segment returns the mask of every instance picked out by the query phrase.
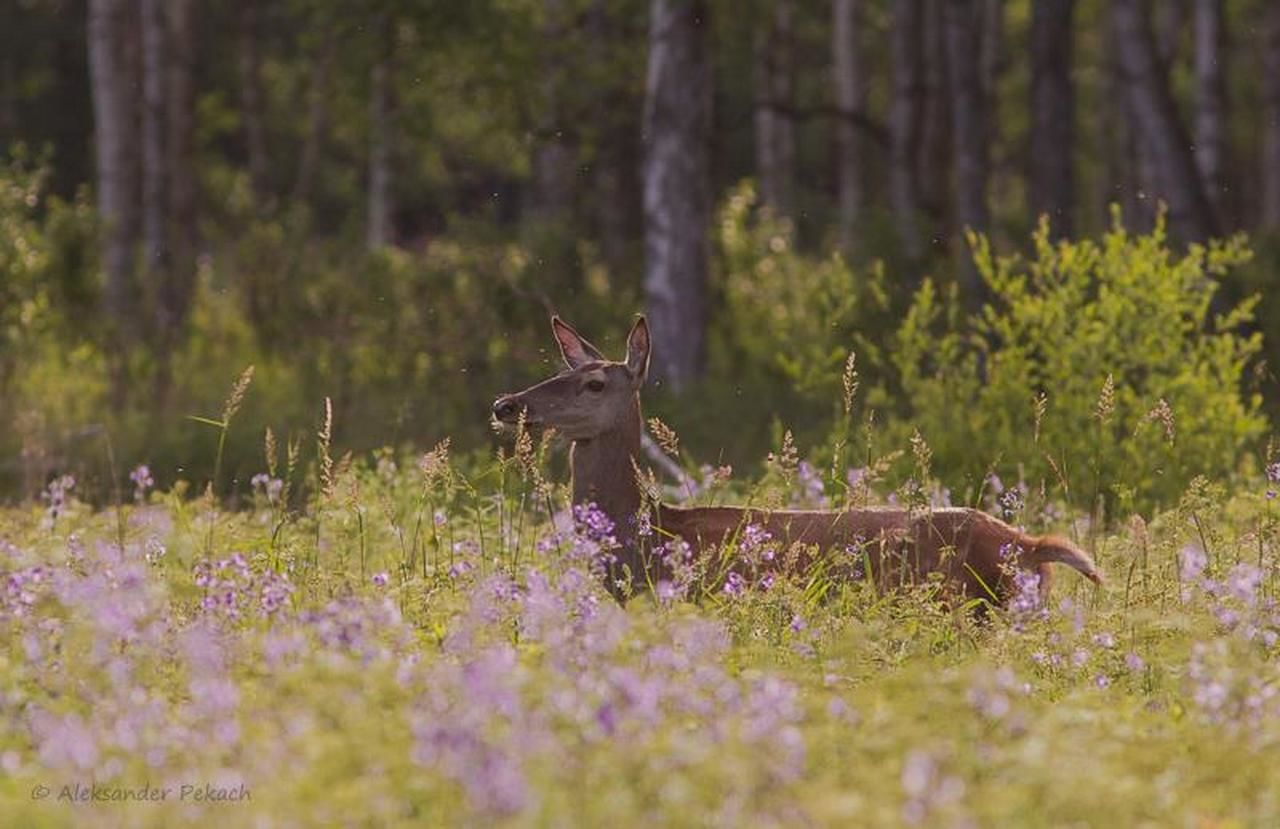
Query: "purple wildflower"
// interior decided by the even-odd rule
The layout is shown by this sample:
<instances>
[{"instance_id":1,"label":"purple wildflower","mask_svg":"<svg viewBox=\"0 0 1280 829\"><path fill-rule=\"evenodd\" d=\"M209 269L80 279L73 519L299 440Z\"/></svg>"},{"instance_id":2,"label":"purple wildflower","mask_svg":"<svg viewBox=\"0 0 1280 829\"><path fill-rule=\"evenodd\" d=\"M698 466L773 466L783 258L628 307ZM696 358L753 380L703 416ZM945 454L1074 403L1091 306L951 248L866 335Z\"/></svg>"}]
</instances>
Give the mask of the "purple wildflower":
<instances>
[{"instance_id":1,"label":"purple wildflower","mask_svg":"<svg viewBox=\"0 0 1280 829\"><path fill-rule=\"evenodd\" d=\"M149 468L145 463L137 467L131 472L129 477L135 486L134 499L140 502L144 500L149 490L154 486L155 482L151 472Z\"/></svg>"}]
</instances>

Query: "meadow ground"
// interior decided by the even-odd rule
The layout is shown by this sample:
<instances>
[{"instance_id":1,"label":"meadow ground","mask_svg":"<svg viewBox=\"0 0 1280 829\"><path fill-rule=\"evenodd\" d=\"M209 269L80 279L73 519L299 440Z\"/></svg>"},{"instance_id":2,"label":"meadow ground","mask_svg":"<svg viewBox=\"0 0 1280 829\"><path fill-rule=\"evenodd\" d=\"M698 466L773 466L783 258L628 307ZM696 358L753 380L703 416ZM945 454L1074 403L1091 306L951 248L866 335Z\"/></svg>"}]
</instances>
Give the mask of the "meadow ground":
<instances>
[{"instance_id":1,"label":"meadow ground","mask_svg":"<svg viewBox=\"0 0 1280 829\"><path fill-rule=\"evenodd\" d=\"M55 480L42 502L0 511L0 813L6 826L633 826L1280 826L1280 624L1276 508L1265 480L1228 491L1196 481L1175 510L1092 532L1085 521L1056 523L1094 551L1110 582L1099 590L1063 568L1047 608L1025 601L980 623L914 593L880 597L866 584L832 585L817 574L743 586L705 579L659 586L658 594L617 607L590 572L608 546L608 527L560 510L565 498L513 459L481 466L467 479L442 447L420 459L383 453L367 462L319 464L314 493L303 498L274 457L237 511L183 491L155 493L143 469L121 506L92 509L76 500L74 481ZM822 500L801 475L787 498Z\"/></svg>"}]
</instances>

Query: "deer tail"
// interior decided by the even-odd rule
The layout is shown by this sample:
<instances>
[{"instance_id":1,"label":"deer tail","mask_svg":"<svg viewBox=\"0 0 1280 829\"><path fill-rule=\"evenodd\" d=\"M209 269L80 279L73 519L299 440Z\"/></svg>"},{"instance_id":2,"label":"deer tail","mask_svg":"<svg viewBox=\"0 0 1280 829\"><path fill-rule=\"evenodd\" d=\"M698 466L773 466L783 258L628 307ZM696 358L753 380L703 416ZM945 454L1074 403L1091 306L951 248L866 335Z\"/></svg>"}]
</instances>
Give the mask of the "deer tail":
<instances>
[{"instance_id":1,"label":"deer tail","mask_svg":"<svg viewBox=\"0 0 1280 829\"><path fill-rule=\"evenodd\" d=\"M1033 564L1056 562L1068 565L1096 584L1101 585L1105 580L1089 554L1064 538L1053 536L1045 536L1031 539L1028 552L1024 553L1024 559Z\"/></svg>"}]
</instances>

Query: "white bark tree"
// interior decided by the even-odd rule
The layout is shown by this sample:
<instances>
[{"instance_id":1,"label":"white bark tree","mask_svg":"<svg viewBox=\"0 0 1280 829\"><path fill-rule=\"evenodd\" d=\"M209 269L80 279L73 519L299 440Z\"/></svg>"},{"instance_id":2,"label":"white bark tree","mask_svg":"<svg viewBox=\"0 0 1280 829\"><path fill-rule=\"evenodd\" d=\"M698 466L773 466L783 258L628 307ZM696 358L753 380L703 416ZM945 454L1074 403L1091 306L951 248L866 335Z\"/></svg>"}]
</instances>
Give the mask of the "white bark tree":
<instances>
[{"instance_id":1,"label":"white bark tree","mask_svg":"<svg viewBox=\"0 0 1280 829\"><path fill-rule=\"evenodd\" d=\"M653 362L655 376L678 392L688 387L700 376L704 364L708 232L712 209L709 183L712 74L709 46L708 4L703 0L652 0L643 133L644 156L643 197L645 228L645 295L655 344Z\"/></svg>"}]
</instances>

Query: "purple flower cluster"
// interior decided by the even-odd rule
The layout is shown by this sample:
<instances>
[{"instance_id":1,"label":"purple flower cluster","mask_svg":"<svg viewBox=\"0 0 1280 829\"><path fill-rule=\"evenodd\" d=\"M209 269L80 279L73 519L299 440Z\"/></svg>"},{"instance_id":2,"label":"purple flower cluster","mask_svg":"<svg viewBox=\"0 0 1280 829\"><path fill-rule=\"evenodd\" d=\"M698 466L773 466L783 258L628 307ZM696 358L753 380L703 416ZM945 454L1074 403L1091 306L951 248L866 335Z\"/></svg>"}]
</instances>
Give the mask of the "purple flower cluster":
<instances>
[{"instance_id":1,"label":"purple flower cluster","mask_svg":"<svg viewBox=\"0 0 1280 829\"><path fill-rule=\"evenodd\" d=\"M938 821L939 814L956 807L966 793L964 783L959 777L945 773L939 757L930 751L916 750L909 753L904 760L900 780L905 799L902 808L903 821L911 825L929 825Z\"/></svg>"},{"instance_id":2,"label":"purple flower cluster","mask_svg":"<svg viewBox=\"0 0 1280 829\"><path fill-rule=\"evenodd\" d=\"M154 487L155 482L148 465L142 464L137 467L131 472L129 477L135 488L134 493L135 501L140 502L145 500L148 492Z\"/></svg>"},{"instance_id":3,"label":"purple flower cluster","mask_svg":"<svg viewBox=\"0 0 1280 829\"><path fill-rule=\"evenodd\" d=\"M73 475L65 474L50 481L42 495L42 499L47 503L45 522L46 528L50 528L65 511L69 502L69 494L76 484L76 480Z\"/></svg>"},{"instance_id":4,"label":"purple flower cluster","mask_svg":"<svg viewBox=\"0 0 1280 829\"><path fill-rule=\"evenodd\" d=\"M269 504L276 504L279 500L283 491L284 483L281 479L272 477L266 473L257 473L249 480L255 493L263 496Z\"/></svg>"},{"instance_id":5,"label":"purple flower cluster","mask_svg":"<svg viewBox=\"0 0 1280 829\"><path fill-rule=\"evenodd\" d=\"M792 505L819 508L825 509L830 506L830 500L825 493L825 486L820 473L807 461L802 461L798 463L796 480L797 488L792 495Z\"/></svg>"},{"instance_id":6,"label":"purple flower cluster","mask_svg":"<svg viewBox=\"0 0 1280 829\"><path fill-rule=\"evenodd\" d=\"M203 612L225 620L237 620L254 613L263 617L270 617L279 611L292 595L294 588L287 575L269 569L255 573L241 553L236 553L231 556L217 561L200 561L193 567L193 583L204 591L200 605Z\"/></svg>"},{"instance_id":7,"label":"purple flower cluster","mask_svg":"<svg viewBox=\"0 0 1280 829\"><path fill-rule=\"evenodd\" d=\"M628 645L629 617L614 602L600 601L598 583L584 570L572 566L556 577L531 569L521 583L494 576L470 593L470 605L453 623L445 658L425 671L412 724L414 760L461 788L477 815L492 819L528 812L538 807L533 780L573 766L565 761L564 751L607 750L622 739L642 761L660 769L695 746L749 746L763 751L765 780L727 780L725 784L751 791L751 786L792 782L804 771L805 749L798 725L803 715L794 685L769 675L742 681L722 665L730 640L722 625L702 620L668 619L669 636L640 653ZM509 645L509 632L514 624L521 642L535 649L540 659L529 664ZM562 733L577 735L567 744Z\"/></svg>"}]
</instances>

